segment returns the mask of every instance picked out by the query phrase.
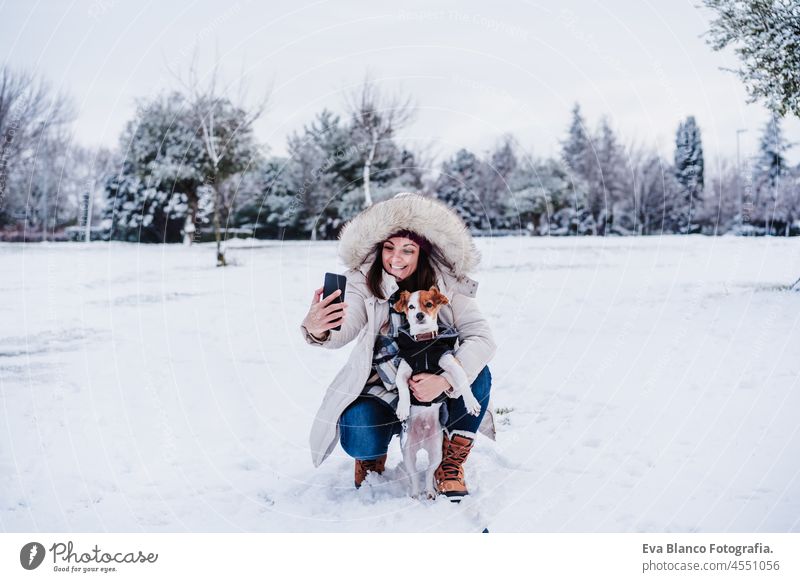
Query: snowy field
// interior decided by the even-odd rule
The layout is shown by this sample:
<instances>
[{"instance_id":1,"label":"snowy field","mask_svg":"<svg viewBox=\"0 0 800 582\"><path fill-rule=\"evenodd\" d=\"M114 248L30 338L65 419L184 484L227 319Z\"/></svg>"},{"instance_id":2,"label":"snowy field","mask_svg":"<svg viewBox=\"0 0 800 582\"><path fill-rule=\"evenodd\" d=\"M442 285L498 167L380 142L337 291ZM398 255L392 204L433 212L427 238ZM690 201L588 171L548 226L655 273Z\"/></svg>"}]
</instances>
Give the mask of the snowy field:
<instances>
[{"instance_id":1,"label":"snowy field","mask_svg":"<svg viewBox=\"0 0 800 582\"><path fill-rule=\"evenodd\" d=\"M406 497L400 482L398 439L393 440L386 473L358 491L353 488L353 463L340 448L318 469L313 468L307 448L308 429L325 387L344 362L352 346L336 351L316 349L303 342L298 326L325 271L341 271L333 243L238 242L229 252L237 266L215 269L213 247L147 246L120 243L0 245L0 527L5 531L469 531L670 532L800 531L800 294L785 290L800 274L800 239L674 237L479 239L483 254L478 301L493 327L500 348L491 367L498 434L497 443L481 436L465 468L473 495L459 507L443 499L422 503Z\"/></svg>"}]
</instances>

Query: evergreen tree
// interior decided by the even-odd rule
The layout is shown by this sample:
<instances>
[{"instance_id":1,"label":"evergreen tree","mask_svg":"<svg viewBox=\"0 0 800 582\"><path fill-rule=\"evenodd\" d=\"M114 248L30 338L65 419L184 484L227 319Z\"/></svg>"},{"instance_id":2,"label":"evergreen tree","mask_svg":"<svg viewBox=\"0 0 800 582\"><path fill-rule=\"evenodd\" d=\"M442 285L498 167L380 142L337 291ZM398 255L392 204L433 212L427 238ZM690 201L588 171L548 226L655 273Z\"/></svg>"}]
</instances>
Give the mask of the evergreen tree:
<instances>
[{"instance_id":1,"label":"evergreen tree","mask_svg":"<svg viewBox=\"0 0 800 582\"><path fill-rule=\"evenodd\" d=\"M596 160L597 170L592 177L589 188L587 205L597 225L597 234L604 235L613 228L615 211L624 194L625 186L625 156L608 121L604 118L601 123L596 141Z\"/></svg>"},{"instance_id":2,"label":"evergreen tree","mask_svg":"<svg viewBox=\"0 0 800 582\"><path fill-rule=\"evenodd\" d=\"M103 226L108 230L110 239L132 242L152 243L181 242L186 212L186 196L182 193L149 187L126 162L123 172L107 177L105 189L108 202L104 215Z\"/></svg>"},{"instance_id":3,"label":"evergreen tree","mask_svg":"<svg viewBox=\"0 0 800 582\"><path fill-rule=\"evenodd\" d=\"M586 123L581 113L579 104L575 103L572 112L572 118L568 132L567 139L562 142L562 159L572 174L576 182L589 180L593 163L594 154L591 141L586 129Z\"/></svg>"},{"instance_id":4,"label":"evergreen tree","mask_svg":"<svg viewBox=\"0 0 800 582\"><path fill-rule=\"evenodd\" d=\"M780 231L788 229L794 208L791 185L788 181L788 170L785 154L789 147L783 136L778 115L772 115L766 125L761 137L759 151L753 171L753 183L755 194L754 206L756 219L763 225L767 234L772 234L774 229Z\"/></svg>"},{"instance_id":5,"label":"evergreen tree","mask_svg":"<svg viewBox=\"0 0 800 582\"><path fill-rule=\"evenodd\" d=\"M563 165L552 159L537 160L525 155L520 161L509 179L511 194L505 201L508 228L520 229L531 234L551 235L551 228L557 231L559 225L551 221L556 213L569 205L572 189L568 174Z\"/></svg>"},{"instance_id":6,"label":"evergreen tree","mask_svg":"<svg viewBox=\"0 0 800 582\"><path fill-rule=\"evenodd\" d=\"M772 115L766 125L760 140L759 153L754 170L755 185L757 189L764 187L771 189L775 188L780 180L786 173L787 167L785 153L789 147L784 138L780 124L780 120L776 115Z\"/></svg>"},{"instance_id":7,"label":"evergreen tree","mask_svg":"<svg viewBox=\"0 0 800 582\"><path fill-rule=\"evenodd\" d=\"M411 151L403 147L399 153L399 165L393 168L394 172L391 176L392 182L392 186L397 189L397 192L404 191L420 192L423 188L423 183L424 169L420 166L416 155Z\"/></svg>"},{"instance_id":8,"label":"evergreen tree","mask_svg":"<svg viewBox=\"0 0 800 582\"><path fill-rule=\"evenodd\" d=\"M127 124L120 141L120 148L125 154L119 175L110 177L106 183L107 206L105 216L112 238L145 242L179 242L188 216L192 224L206 220L199 208L208 206L200 203L204 178L202 167L203 147L195 126L191 123L184 98L178 92L140 103L135 118Z\"/></svg>"},{"instance_id":9,"label":"evergreen tree","mask_svg":"<svg viewBox=\"0 0 800 582\"><path fill-rule=\"evenodd\" d=\"M171 93L140 104L135 118L128 123L121 137L120 149L125 153L120 173L106 181L106 194L109 202L105 217L116 224L109 224L114 238L152 242L178 242L193 238L196 224L208 224L217 204L220 191L225 191L225 181L245 170L258 153L251 131L242 128L241 119L246 114L223 99L207 105L213 109L215 146L218 153L216 159L211 159L197 112L181 93ZM228 220L229 200L222 203L221 224ZM182 226L176 230L175 225L180 221Z\"/></svg>"},{"instance_id":10,"label":"evergreen tree","mask_svg":"<svg viewBox=\"0 0 800 582\"><path fill-rule=\"evenodd\" d=\"M572 111L572 118L566 139L562 143L561 157L568 170L572 191L570 196L571 204L552 216L557 226L551 231L560 234L580 234L596 232L596 222L594 214L588 209L588 203L592 188L597 192L597 170L596 157L592 140L586 130L586 124L580 110L580 106L576 103ZM598 196L602 199L602 193Z\"/></svg>"},{"instance_id":11,"label":"evergreen tree","mask_svg":"<svg viewBox=\"0 0 800 582\"><path fill-rule=\"evenodd\" d=\"M360 159L347 127L342 122L339 116L326 109L317 114L310 124L305 126L302 132L294 134L288 138L289 164L289 180L295 190L296 204L300 230L310 235L312 240L332 237L335 223L339 220L337 205L348 191L357 188L361 175Z\"/></svg>"},{"instance_id":12,"label":"evergreen tree","mask_svg":"<svg viewBox=\"0 0 800 582\"><path fill-rule=\"evenodd\" d=\"M679 200L676 206L676 213L673 217L677 224L678 232L685 233L693 232L693 215L699 208L701 204L704 185L704 165L703 150L700 131L693 116L689 116L684 122L680 123L676 133L675 164L675 176L679 186Z\"/></svg>"},{"instance_id":13,"label":"evergreen tree","mask_svg":"<svg viewBox=\"0 0 800 582\"><path fill-rule=\"evenodd\" d=\"M302 234L299 225L300 208L295 195L296 188L291 180L288 158L273 157L263 161L244 175L241 182L237 187L237 206L232 216L232 224L252 231L253 236L260 238L296 239Z\"/></svg>"},{"instance_id":14,"label":"evergreen tree","mask_svg":"<svg viewBox=\"0 0 800 582\"><path fill-rule=\"evenodd\" d=\"M512 227L506 216L507 201L511 196L511 188L510 181L518 165L517 157L515 153L511 136L507 135L501 141L498 147L492 152L488 161L484 166L486 173L484 177L483 196L485 200L489 221L493 229L506 229Z\"/></svg>"},{"instance_id":15,"label":"evergreen tree","mask_svg":"<svg viewBox=\"0 0 800 582\"><path fill-rule=\"evenodd\" d=\"M449 160L443 163L440 175L434 187L435 196L453 208L465 222L470 229L481 231L487 230L491 227L484 203L481 197L481 189L484 169L479 159L472 153L465 149L461 149Z\"/></svg>"}]
</instances>

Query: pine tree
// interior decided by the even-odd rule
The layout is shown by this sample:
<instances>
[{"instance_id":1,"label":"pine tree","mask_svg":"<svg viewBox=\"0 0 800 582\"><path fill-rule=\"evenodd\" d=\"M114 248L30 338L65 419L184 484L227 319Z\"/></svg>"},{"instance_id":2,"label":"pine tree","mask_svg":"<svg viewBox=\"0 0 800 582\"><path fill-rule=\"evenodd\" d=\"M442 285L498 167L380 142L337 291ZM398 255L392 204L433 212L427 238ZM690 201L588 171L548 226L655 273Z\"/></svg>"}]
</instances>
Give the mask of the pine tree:
<instances>
[{"instance_id":1,"label":"pine tree","mask_svg":"<svg viewBox=\"0 0 800 582\"><path fill-rule=\"evenodd\" d=\"M486 211L484 203L481 197L482 174L484 170L480 161L474 154L465 149L461 149L449 160L443 163L440 175L434 187L435 196L453 208L465 222L470 229L477 230L487 230L491 227Z\"/></svg>"},{"instance_id":2,"label":"pine tree","mask_svg":"<svg viewBox=\"0 0 800 582\"><path fill-rule=\"evenodd\" d=\"M105 188L108 204L105 209L103 225L108 231L111 239L132 242L153 243L180 242L185 221L187 200L185 194L147 186L143 179L139 177L133 168L126 167L121 173L107 177Z\"/></svg>"},{"instance_id":3,"label":"pine tree","mask_svg":"<svg viewBox=\"0 0 800 582\"><path fill-rule=\"evenodd\" d=\"M701 206L704 183L704 163L702 142L699 128L696 123L694 116L688 116L685 122L680 123L676 133L675 164L675 176L679 186L679 199L676 207L677 213L674 217L677 223L678 232L687 233L694 231L693 216Z\"/></svg>"},{"instance_id":4,"label":"pine tree","mask_svg":"<svg viewBox=\"0 0 800 582\"><path fill-rule=\"evenodd\" d=\"M231 219L233 225L251 230L254 237L263 238L293 239L300 237L299 221L300 209L295 195L295 186L291 181L289 170L289 162L288 158L272 157L258 164L243 176L241 182L237 184L237 205Z\"/></svg>"},{"instance_id":5,"label":"pine tree","mask_svg":"<svg viewBox=\"0 0 800 582\"><path fill-rule=\"evenodd\" d=\"M756 179L756 188L763 186L770 188L775 188L781 178L786 172L787 167L785 153L789 147L784 138L780 124L780 120L776 115L772 115L766 125L760 141L759 154L754 170Z\"/></svg>"},{"instance_id":6,"label":"pine tree","mask_svg":"<svg viewBox=\"0 0 800 582\"><path fill-rule=\"evenodd\" d=\"M486 173L484 177L483 195L486 205L489 221L493 229L509 229L511 225L506 216L507 201L511 195L511 188L510 184L511 178L518 165L517 157L514 150L512 136L506 135L501 141L498 147L492 152L488 161L484 166Z\"/></svg>"},{"instance_id":7,"label":"pine tree","mask_svg":"<svg viewBox=\"0 0 800 582\"><path fill-rule=\"evenodd\" d=\"M579 103L573 106L571 123L568 132L568 138L562 142L562 159L568 168L575 176L575 181L586 180L590 178L593 157L592 144L586 129L586 123L581 113Z\"/></svg>"},{"instance_id":8,"label":"pine tree","mask_svg":"<svg viewBox=\"0 0 800 582\"><path fill-rule=\"evenodd\" d=\"M624 194L625 162L624 153L618 144L617 139L606 118L601 121L599 132L596 141L596 162L597 170L592 177L588 194L588 207L597 225L599 235L606 234L613 227L615 211Z\"/></svg>"},{"instance_id":9,"label":"pine tree","mask_svg":"<svg viewBox=\"0 0 800 582\"><path fill-rule=\"evenodd\" d=\"M200 160L203 155L202 143L189 119L185 101L179 93L174 93L139 104L135 118L128 123L120 139L120 149L126 154L120 174L106 181L106 195L109 203L105 215L110 227L112 238L145 242L179 242L188 216L192 225L205 219L200 209L203 205L199 199L204 179Z\"/></svg>"},{"instance_id":10,"label":"pine tree","mask_svg":"<svg viewBox=\"0 0 800 582\"><path fill-rule=\"evenodd\" d=\"M310 235L311 240L332 237L334 225L339 218L337 204L348 191L358 188L361 172L359 157L348 130L339 116L326 109L316 115L313 121L299 133L295 133L289 137L287 146L290 156L288 169L290 182L295 190L296 206L301 231Z\"/></svg>"},{"instance_id":11,"label":"pine tree","mask_svg":"<svg viewBox=\"0 0 800 582\"><path fill-rule=\"evenodd\" d=\"M557 234L558 225L551 221L556 212L570 205L572 189L568 174L565 170L564 165L553 159L535 160L529 156L523 156L509 180L511 194L505 201L508 227L522 230L531 234Z\"/></svg>"},{"instance_id":12,"label":"pine tree","mask_svg":"<svg viewBox=\"0 0 800 582\"><path fill-rule=\"evenodd\" d=\"M774 228L781 230L788 229L790 217L793 213L793 202L790 190L790 184L786 184L788 177L788 170L785 154L789 147L782 134L779 117L773 114L765 126L760 142L759 153L753 171L753 182L755 194L754 204L756 217L764 226L767 234L772 234Z\"/></svg>"},{"instance_id":13,"label":"pine tree","mask_svg":"<svg viewBox=\"0 0 800 582\"><path fill-rule=\"evenodd\" d=\"M572 189L570 206L556 213L552 219L557 224L555 231L559 233L573 234L596 233L596 221L594 215L589 209L587 205L593 183L596 184L597 168L596 157L592 141L586 130L586 123L580 111L580 106L576 103L572 111L572 118L566 139L562 143L562 160L569 172L569 178Z\"/></svg>"}]
</instances>

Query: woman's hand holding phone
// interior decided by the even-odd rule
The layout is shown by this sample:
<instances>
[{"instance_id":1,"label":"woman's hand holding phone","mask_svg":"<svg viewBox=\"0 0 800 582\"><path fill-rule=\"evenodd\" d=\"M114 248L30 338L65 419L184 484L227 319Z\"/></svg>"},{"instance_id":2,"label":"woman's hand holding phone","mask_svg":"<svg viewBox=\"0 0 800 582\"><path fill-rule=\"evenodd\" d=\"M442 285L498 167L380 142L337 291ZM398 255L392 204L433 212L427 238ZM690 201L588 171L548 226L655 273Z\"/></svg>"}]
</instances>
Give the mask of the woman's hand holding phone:
<instances>
[{"instance_id":1,"label":"woman's hand holding phone","mask_svg":"<svg viewBox=\"0 0 800 582\"><path fill-rule=\"evenodd\" d=\"M321 297L325 287L315 290L309 311L303 322L303 326L314 336L318 339L322 339L327 336L329 330L340 326L344 321L347 311L347 304L343 302L335 302L336 298L340 296L342 292L338 289L323 299Z\"/></svg>"}]
</instances>

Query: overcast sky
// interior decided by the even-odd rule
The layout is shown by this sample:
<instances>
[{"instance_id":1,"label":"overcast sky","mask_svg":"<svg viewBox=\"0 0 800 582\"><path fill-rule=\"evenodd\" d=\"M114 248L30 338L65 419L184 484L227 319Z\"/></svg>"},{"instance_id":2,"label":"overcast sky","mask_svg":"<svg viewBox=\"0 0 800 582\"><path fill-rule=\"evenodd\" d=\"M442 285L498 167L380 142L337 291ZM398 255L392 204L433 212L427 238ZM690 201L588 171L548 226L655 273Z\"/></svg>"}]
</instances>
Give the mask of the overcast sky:
<instances>
[{"instance_id":1,"label":"overcast sky","mask_svg":"<svg viewBox=\"0 0 800 582\"><path fill-rule=\"evenodd\" d=\"M222 75L229 81L246 80L253 101L271 87L270 106L258 126L259 137L277 154L285 153L286 136L309 122L323 106L342 113L346 95L370 72L386 91L411 94L418 109L414 122L402 131L401 140L410 145L432 144L433 151L443 157L464 146L480 153L493 146L504 133L512 133L523 147L539 155L555 155L565 134L573 102L580 102L591 128L606 114L623 141L653 145L669 157L678 121L693 113L701 128L707 159L719 154L736 159L736 129L747 129L741 140L742 156L752 154L768 115L762 105L746 105L746 95L737 77L719 68L737 65L733 53L714 53L701 37L708 25L709 14L689 0L633 1L545 1L447 2L383 2L327 1L255 2L88 0L58 1L0 1L0 52L8 64L38 71L57 87L73 96L79 111L75 131L81 144L114 146L125 123L134 113L136 100L176 86L167 69L185 70L196 47L202 72L209 70L218 54ZM786 137L800 142L800 122L793 119L784 122ZM789 159L800 160L796 146Z\"/></svg>"}]
</instances>

